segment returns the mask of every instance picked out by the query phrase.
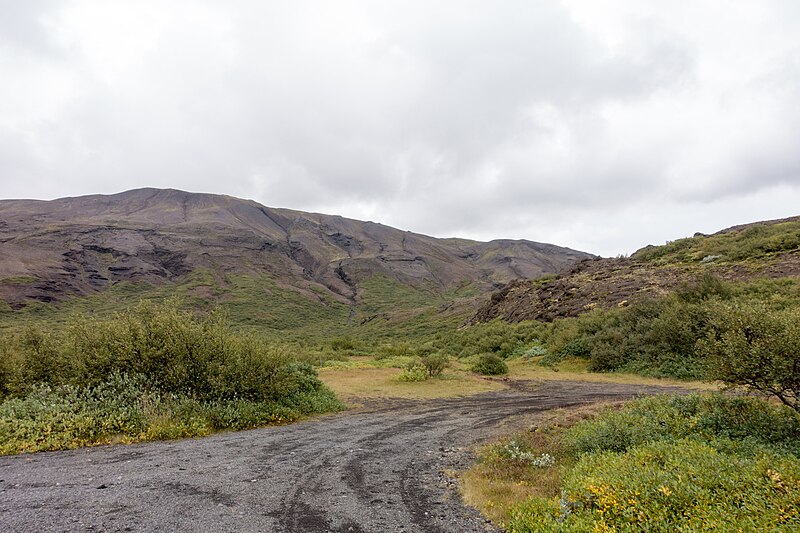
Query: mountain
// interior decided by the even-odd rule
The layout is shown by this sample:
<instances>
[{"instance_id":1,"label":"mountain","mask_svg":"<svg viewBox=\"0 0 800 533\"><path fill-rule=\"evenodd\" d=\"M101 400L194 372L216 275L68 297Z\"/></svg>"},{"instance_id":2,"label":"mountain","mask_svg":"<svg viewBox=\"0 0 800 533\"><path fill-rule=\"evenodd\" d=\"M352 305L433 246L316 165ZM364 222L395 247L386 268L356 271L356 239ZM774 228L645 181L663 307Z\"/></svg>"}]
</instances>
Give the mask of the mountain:
<instances>
[{"instance_id":1,"label":"mountain","mask_svg":"<svg viewBox=\"0 0 800 533\"><path fill-rule=\"evenodd\" d=\"M267 277L277 285L299 291L312 300L330 300L356 307L363 301L370 280L381 279L388 283L439 296L469 286L479 293L488 292L515 278L533 278L560 271L592 255L566 248L522 240L473 241L462 239L441 239L399 230L378 223L364 222L336 216L265 207L253 201L226 196L147 188L110 195L94 195L48 201L0 200L0 299L16 310L33 301L56 302L71 296L92 295L126 282L158 287L180 283L198 272L212 276L223 289L230 276Z\"/></svg>"},{"instance_id":2,"label":"mountain","mask_svg":"<svg viewBox=\"0 0 800 533\"><path fill-rule=\"evenodd\" d=\"M470 323L486 322L499 318L512 322L527 320L551 321L557 318L574 317L594 308L609 309L671 292L708 274L730 281L738 281L765 278L775 279L800 276L800 216L783 219L751 223L728 228L711 235L697 233L691 238L679 239L660 246L647 246L637 251L629 258L597 258L582 261L560 275L536 280L513 280L488 298L471 319Z\"/></svg>"}]
</instances>

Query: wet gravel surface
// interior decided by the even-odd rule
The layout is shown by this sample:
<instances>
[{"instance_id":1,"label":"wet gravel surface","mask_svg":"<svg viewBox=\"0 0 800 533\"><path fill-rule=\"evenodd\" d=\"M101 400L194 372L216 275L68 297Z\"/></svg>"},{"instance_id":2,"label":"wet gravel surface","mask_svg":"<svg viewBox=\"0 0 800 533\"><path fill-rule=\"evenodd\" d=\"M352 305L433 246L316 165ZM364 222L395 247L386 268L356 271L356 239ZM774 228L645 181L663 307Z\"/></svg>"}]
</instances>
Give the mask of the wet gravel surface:
<instances>
[{"instance_id":1,"label":"wet gravel surface","mask_svg":"<svg viewBox=\"0 0 800 533\"><path fill-rule=\"evenodd\" d=\"M549 382L451 400L382 402L357 410L286 426L214 435L206 438L0 457L0 532L40 531L360 532L480 532L497 530L477 513L460 502L455 481L446 473L468 467L472 459L471 447L499 432L513 420L550 409L668 391L657 387L569 382Z\"/></svg>"}]
</instances>

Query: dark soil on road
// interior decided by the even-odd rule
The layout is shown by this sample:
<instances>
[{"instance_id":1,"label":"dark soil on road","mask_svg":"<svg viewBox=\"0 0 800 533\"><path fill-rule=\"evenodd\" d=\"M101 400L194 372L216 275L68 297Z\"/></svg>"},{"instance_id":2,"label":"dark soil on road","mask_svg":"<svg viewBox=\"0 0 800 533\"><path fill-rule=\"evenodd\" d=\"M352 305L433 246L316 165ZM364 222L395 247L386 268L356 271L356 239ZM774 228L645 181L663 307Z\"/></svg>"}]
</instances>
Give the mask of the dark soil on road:
<instances>
[{"instance_id":1,"label":"dark soil on road","mask_svg":"<svg viewBox=\"0 0 800 533\"><path fill-rule=\"evenodd\" d=\"M460 500L456 483L447 472L465 469L472 459L472 446L537 413L552 409L669 391L660 387L573 382L519 383L507 390L448 400L384 402L353 411L281 427L269 427L243 432L218 434L207 438L4 457L0 458L0 531L50 531L401 532L480 532L497 530Z\"/></svg>"}]
</instances>

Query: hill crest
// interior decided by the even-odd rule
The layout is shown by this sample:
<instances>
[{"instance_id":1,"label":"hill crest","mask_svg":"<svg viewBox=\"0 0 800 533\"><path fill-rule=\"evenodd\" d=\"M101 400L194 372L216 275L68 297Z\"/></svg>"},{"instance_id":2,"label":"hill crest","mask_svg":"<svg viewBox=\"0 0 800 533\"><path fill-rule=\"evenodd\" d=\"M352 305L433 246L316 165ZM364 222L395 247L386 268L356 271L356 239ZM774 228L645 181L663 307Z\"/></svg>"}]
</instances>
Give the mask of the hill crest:
<instances>
[{"instance_id":1,"label":"hill crest","mask_svg":"<svg viewBox=\"0 0 800 533\"><path fill-rule=\"evenodd\" d=\"M709 235L698 233L691 237L668 242L664 245L643 247L628 258L598 258L579 262L569 270L551 278L535 280L514 280L495 292L479 308L469 323L487 322L497 318L512 322L527 320L551 321L559 318L574 317L595 308L607 309L666 294L709 273L719 278L732 281L760 278L780 278L800 275L800 216L783 219L737 225Z\"/></svg>"},{"instance_id":2,"label":"hill crest","mask_svg":"<svg viewBox=\"0 0 800 533\"><path fill-rule=\"evenodd\" d=\"M116 283L127 281L158 285L171 283L198 269L208 269L221 279L230 274L270 275L280 284L327 292L337 300L357 304L363 292L362 281L381 275L407 286L437 294L472 284L482 293L516 278L532 278L566 269L590 254L552 245L522 240L471 241L463 239L440 239L401 230L373 222L364 222L337 216L266 207L254 201L227 196L166 189L143 188L112 195L93 195L50 200L0 200L0 298L16 309L31 301L50 302L100 291Z\"/></svg>"}]
</instances>

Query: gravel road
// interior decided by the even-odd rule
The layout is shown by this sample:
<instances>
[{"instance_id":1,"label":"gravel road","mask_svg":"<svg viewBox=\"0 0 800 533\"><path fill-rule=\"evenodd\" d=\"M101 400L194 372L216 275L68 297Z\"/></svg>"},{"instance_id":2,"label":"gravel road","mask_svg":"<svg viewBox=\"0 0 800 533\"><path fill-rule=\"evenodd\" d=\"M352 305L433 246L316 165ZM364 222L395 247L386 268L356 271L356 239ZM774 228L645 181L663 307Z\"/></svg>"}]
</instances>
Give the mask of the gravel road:
<instances>
[{"instance_id":1,"label":"gravel road","mask_svg":"<svg viewBox=\"0 0 800 533\"><path fill-rule=\"evenodd\" d=\"M396 401L285 426L219 434L199 439L100 447L70 451L0 457L0 532L88 531L319 532L474 532L497 531L476 512L461 503L454 483L444 472L466 468L471 460L470 447L498 432L509 417L533 414L550 409L667 391L656 387L568 382L549 382L457 399L428 401Z\"/></svg>"}]
</instances>

